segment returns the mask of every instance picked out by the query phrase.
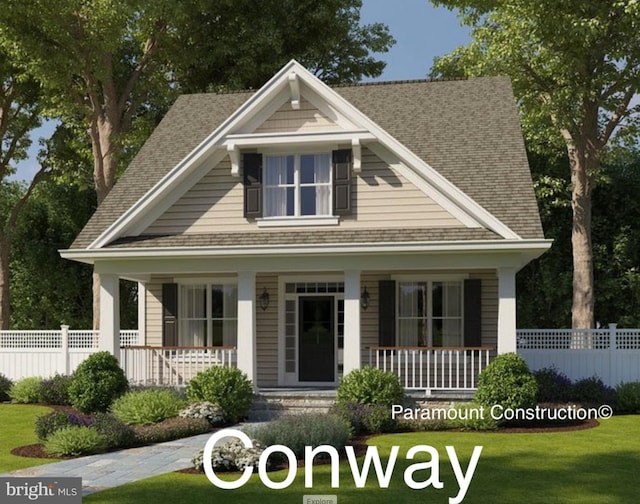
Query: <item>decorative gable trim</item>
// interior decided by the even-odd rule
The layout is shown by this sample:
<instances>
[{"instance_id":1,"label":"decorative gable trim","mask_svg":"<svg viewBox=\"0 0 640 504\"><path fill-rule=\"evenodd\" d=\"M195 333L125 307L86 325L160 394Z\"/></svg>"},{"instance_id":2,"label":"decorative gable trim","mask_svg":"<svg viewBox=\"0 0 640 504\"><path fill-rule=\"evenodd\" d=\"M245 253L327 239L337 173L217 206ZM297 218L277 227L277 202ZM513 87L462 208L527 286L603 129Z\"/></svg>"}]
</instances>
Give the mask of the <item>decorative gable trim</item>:
<instances>
[{"instance_id":1,"label":"decorative gable trim","mask_svg":"<svg viewBox=\"0 0 640 504\"><path fill-rule=\"evenodd\" d=\"M406 173L413 172L413 178L422 180L420 187L426 188L430 186L430 192L439 194L438 202L446 202L442 206L469 227L485 227L508 239L522 239L502 222L464 193L342 97L293 59L241 106L187 156L171 170L151 189L122 215L90 245L88 249L97 249L124 235L141 233L159 214L181 195L180 188L197 181L193 175L202 171L202 165L210 158L218 157L216 150L227 154L229 148L238 161L235 150L242 146L242 139L233 133L251 133L259 124L259 119L268 117L288 99L296 101L296 89L300 92L301 80L305 87L305 98L333 119L337 118L337 123L348 130L341 134L348 137L351 144L354 139L363 140L375 139L382 147L380 151L390 151L406 168ZM298 141L315 142L320 138L327 139L342 132L295 134L262 136L262 140L281 143ZM232 158L232 173L239 173L239 163ZM292 74L296 75L295 82L290 78ZM261 136L255 135L253 142ZM371 148L377 147L371 142Z\"/></svg>"}]
</instances>

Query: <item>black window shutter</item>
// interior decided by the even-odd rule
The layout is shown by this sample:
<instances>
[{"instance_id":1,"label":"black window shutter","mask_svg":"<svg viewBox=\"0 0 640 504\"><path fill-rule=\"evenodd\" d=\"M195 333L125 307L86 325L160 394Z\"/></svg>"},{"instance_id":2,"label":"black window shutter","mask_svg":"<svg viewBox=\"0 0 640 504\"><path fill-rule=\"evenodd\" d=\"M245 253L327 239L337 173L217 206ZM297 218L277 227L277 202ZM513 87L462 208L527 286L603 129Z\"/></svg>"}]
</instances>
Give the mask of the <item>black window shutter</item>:
<instances>
[{"instance_id":1,"label":"black window shutter","mask_svg":"<svg viewBox=\"0 0 640 504\"><path fill-rule=\"evenodd\" d=\"M162 287L162 339L164 347L178 346L178 332L177 328L178 322L178 285L174 283L164 283Z\"/></svg>"},{"instance_id":2,"label":"black window shutter","mask_svg":"<svg viewBox=\"0 0 640 504\"><path fill-rule=\"evenodd\" d=\"M393 280L379 280L379 290L378 294L379 298L379 346L395 346L396 342L396 282Z\"/></svg>"},{"instance_id":3,"label":"black window shutter","mask_svg":"<svg viewBox=\"0 0 640 504\"><path fill-rule=\"evenodd\" d=\"M477 347L481 346L481 322L482 318L481 311L481 297L482 291L480 279L468 279L464 281L464 346L469 347Z\"/></svg>"},{"instance_id":4,"label":"black window shutter","mask_svg":"<svg viewBox=\"0 0 640 504\"><path fill-rule=\"evenodd\" d=\"M352 151L349 149L344 150L337 150L332 152L333 176L333 204L334 215L348 215L352 213L351 194Z\"/></svg>"},{"instance_id":5,"label":"black window shutter","mask_svg":"<svg viewBox=\"0 0 640 504\"><path fill-rule=\"evenodd\" d=\"M244 216L247 218L257 218L262 217L262 155L254 153L245 153L243 157L244 202Z\"/></svg>"}]
</instances>

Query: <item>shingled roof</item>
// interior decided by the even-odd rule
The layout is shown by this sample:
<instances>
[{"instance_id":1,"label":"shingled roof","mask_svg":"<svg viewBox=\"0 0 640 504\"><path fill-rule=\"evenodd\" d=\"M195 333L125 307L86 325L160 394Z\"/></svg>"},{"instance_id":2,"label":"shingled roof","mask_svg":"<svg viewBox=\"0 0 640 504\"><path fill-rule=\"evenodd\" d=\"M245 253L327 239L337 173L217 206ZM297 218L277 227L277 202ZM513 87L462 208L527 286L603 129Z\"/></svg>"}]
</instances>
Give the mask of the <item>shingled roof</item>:
<instances>
[{"instance_id":1,"label":"shingled roof","mask_svg":"<svg viewBox=\"0 0 640 504\"><path fill-rule=\"evenodd\" d=\"M339 94L524 239L544 239L510 81L505 76L453 81L414 81L351 85L332 88ZM73 243L71 249L85 249L126 210L134 204L164 176L253 95L253 91L227 94L204 94L184 95L179 98L141 149L122 177ZM119 240L115 247L134 242ZM139 240L136 246L144 246L145 240Z\"/></svg>"}]
</instances>

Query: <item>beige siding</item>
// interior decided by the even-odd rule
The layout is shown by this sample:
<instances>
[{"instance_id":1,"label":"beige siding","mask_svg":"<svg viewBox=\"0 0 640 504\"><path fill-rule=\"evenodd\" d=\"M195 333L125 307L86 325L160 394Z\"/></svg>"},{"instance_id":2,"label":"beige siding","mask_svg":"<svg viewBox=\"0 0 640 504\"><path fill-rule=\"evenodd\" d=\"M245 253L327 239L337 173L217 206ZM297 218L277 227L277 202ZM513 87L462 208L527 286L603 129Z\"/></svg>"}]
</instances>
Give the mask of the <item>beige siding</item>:
<instances>
[{"instance_id":1,"label":"beige siding","mask_svg":"<svg viewBox=\"0 0 640 504\"><path fill-rule=\"evenodd\" d=\"M340 227L347 228L441 227L448 226L461 226L460 222L422 192L365 148L362 173L357 178L352 190L354 214L341 220ZM214 232L243 231L267 232L258 229L256 223L243 218L243 190L241 179L230 176L230 163L226 160L215 168L181 198L144 232L148 234L204 234ZM287 230L308 229L288 226Z\"/></svg>"},{"instance_id":2,"label":"beige siding","mask_svg":"<svg viewBox=\"0 0 640 504\"><path fill-rule=\"evenodd\" d=\"M254 132L258 133L303 132L334 131L342 129L305 99L301 99L300 107L297 111L292 108L289 100Z\"/></svg>"},{"instance_id":3,"label":"beige siding","mask_svg":"<svg viewBox=\"0 0 640 504\"><path fill-rule=\"evenodd\" d=\"M153 277L150 282L146 283L146 345L153 346L162 346L162 284L173 282L173 278L169 277Z\"/></svg>"},{"instance_id":4,"label":"beige siding","mask_svg":"<svg viewBox=\"0 0 640 504\"><path fill-rule=\"evenodd\" d=\"M481 271L483 272L472 273L469 278L477 278L482 280L482 333L481 338L482 346L492 347L495 353L497 346L498 305L498 279L495 271Z\"/></svg>"},{"instance_id":5,"label":"beige siding","mask_svg":"<svg viewBox=\"0 0 640 504\"><path fill-rule=\"evenodd\" d=\"M265 287L270 294L270 302L268 308L264 311L258 307L256 309L256 318L257 336L256 340L257 362L257 385L260 387L273 387L278 385L278 279L277 275L259 275L256 280L256 298L258 300Z\"/></svg>"}]
</instances>

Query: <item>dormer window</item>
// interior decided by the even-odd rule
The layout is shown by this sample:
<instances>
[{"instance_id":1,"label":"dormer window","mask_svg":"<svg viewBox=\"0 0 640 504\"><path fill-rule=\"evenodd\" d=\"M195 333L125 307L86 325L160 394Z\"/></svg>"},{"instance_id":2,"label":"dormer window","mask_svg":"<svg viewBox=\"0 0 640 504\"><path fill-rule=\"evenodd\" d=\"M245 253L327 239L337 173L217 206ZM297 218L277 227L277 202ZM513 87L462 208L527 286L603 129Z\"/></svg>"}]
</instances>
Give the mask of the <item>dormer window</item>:
<instances>
[{"instance_id":1,"label":"dormer window","mask_svg":"<svg viewBox=\"0 0 640 504\"><path fill-rule=\"evenodd\" d=\"M269 156L265 156L264 177L264 217L332 216L331 200L332 187L331 160L330 153L320 153L318 154L302 154Z\"/></svg>"},{"instance_id":2,"label":"dormer window","mask_svg":"<svg viewBox=\"0 0 640 504\"><path fill-rule=\"evenodd\" d=\"M257 219L259 225L295 225L307 223L318 224L337 224L339 216L351 214L351 184L352 154L351 150L337 150L330 152L271 154L256 154L248 153L243 156L243 174L245 193L245 217Z\"/></svg>"}]
</instances>

